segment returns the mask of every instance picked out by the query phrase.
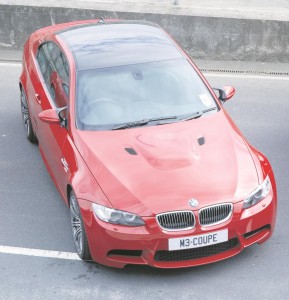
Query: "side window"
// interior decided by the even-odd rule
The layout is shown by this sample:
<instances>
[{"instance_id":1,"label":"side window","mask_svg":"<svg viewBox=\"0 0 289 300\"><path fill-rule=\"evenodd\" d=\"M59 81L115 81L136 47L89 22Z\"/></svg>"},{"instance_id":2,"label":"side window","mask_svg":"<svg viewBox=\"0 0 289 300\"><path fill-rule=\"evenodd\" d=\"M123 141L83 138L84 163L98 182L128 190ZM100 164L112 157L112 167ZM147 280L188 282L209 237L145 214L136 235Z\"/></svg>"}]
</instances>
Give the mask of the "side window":
<instances>
[{"instance_id":1,"label":"side window","mask_svg":"<svg viewBox=\"0 0 289 300\"><path fill-rule=\"evenodd\" d=\"M69 68L67 60L65 56L58 46L52 42L48 42L40 46L37 57L40 69L44 78L44 80L51 97L55 103L56 107L60 108L68 105L67 104L69 93Z\"/></svg>"},{"instance_id":2,"label":"side window","mask_svg":"<svg viewBox=\"0 0 289 300\"><path fill-rule=\"evenodd\" d=\"M39 49L37 57L37 60L42 74L45 82L46 84L49 82L49 78L51 73L50 61L49 63L46 53L47 52L46 47L46 43L39 48Z\"/></svg>"}]
</instances>

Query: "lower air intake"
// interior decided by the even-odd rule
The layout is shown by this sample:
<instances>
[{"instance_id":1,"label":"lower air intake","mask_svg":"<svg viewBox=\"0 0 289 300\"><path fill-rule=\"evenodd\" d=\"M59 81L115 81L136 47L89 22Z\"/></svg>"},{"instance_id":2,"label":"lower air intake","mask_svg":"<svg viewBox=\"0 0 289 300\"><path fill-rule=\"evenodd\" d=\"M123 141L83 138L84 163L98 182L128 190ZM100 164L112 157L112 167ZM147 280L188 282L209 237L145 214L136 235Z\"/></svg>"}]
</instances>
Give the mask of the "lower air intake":
<instances>
[{"instance_id":1,"label":"lower air intake","mask_svg":"<svg viewBox=\"0 0 289 300\"><path fill-rule=\"evenodd\" d=\"M234 248L238 245L238 239L236 238L225 242L209 246L190 249L183 250L169 251L157 251L155 255L155 261L180 261L191 260L212 256L227 251Z\"/></svg>"}]
</instances>

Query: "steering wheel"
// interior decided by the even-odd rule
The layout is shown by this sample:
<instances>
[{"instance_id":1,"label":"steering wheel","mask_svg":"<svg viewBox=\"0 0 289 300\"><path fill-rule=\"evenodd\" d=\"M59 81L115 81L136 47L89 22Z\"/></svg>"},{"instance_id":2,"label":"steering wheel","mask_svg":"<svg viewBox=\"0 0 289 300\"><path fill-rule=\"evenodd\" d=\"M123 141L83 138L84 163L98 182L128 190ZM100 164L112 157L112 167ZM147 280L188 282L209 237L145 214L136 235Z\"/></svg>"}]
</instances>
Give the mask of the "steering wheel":
<instances>
[{"instance_id":1,"label":"steering wheel","mask_svg":"<svg viewBox=\"0 0 289 300\"><path fill-rule=\"evenodd\" d=\"M158 103L156 103L153 101L147 101L141 100L133 103L130 107L133 111L133 115L134 115L138 118L148 118L157 116L162 114L162 110Z\"/></svg>"},{"instance_id":2,"label":"steering wheel","mask_svg":"<svg viewBox=\"0 0 289 300\"><path fill-rule=\"evenodd\" d=\"M110 98L104 97L100 97L102 98L98 98L88 102L87 104L87 108L90 112L90 110L94 110L97 109L97 106L100 105L108 103L113 105L118 106L117 102L114 100Z\"/></svg>"},{"instance_id":3,"label":"steering wheel","mask_svg":"<svg viewBox=\"0 0 289 300\"><path fill-rule=\"evenodd\" d=\"M106 122L114 123L115 120L119 119L123 112L122 109L118 103L113 99L104 97L100 97L100 98L93 99L93 100L89 102L85 108L86 112L84 116L84 120L86 123L93 124L99 123Z\"/></svg>"}]
</instances>

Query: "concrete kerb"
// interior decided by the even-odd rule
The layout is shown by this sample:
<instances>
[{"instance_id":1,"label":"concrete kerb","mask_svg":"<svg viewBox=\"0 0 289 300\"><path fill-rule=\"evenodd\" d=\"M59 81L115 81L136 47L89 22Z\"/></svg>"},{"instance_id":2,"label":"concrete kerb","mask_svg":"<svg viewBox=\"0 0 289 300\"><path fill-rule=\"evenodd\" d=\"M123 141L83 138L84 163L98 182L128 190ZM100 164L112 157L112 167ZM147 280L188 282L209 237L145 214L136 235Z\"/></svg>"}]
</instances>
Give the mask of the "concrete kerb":
<instances>
[{"instance_id":1,"label":"concrete kerb","mask_svg":"<svg viewBox=\"0 0 289 300\"><path fill-rule=\"evenodd\" d=\"M176 15L172 14L131 12L87 9L56 7L44 7L13 5L0 5L0 46L10 49L21 49L29 34L39 28L53 24L77 20L92 19L101 17L152 21L158 24L168 31L180 44L187 52L191 57L201 59L237 61L284 62L289 63L289 23L286 21L246 19L200 16L188 15Z\"/></svg>"}]
</instances>

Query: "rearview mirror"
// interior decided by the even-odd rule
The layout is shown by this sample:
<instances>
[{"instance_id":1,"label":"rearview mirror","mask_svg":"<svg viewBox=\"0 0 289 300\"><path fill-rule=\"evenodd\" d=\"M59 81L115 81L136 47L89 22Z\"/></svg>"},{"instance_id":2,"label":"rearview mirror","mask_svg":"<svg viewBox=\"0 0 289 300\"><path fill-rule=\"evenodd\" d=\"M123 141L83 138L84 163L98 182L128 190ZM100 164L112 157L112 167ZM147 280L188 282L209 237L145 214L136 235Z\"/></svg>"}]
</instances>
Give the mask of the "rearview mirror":
<instances>
[{"instance_id":1,"label":"rearview mirror","mask_svg":"<svg viewBox=\"0 0 289 300\"><path fill-rule=\"evenodd\" d=\"M235 92L235 88L232 86L224 86L223 89L216 88L212 88L217 91L218 91L219 95L218 94L218 99L222 101L223 102L227 101L228 100L234 96Z\"/></svg>"}]
</instances>

